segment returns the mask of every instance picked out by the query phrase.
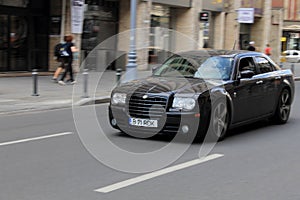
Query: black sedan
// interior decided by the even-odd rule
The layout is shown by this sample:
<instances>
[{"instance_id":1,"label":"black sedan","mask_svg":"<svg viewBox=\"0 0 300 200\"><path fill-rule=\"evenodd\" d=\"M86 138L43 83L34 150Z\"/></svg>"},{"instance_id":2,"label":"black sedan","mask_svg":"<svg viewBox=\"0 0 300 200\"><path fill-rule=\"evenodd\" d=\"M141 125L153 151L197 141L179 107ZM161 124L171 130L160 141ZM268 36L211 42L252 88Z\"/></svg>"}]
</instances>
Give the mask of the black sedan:
<instances>
[{"instance_id":1,"label":"black sedan","mask_svg":"<svg viewBox=\"0 0 300 200\"><path fill-rule=\"evenodd\" d=\"M279 124L283 124L288 121L294 94L294 78L291 70L281 70L267 55L257 52L220 50L199 51L180 52L171 56L147 78L136 80L121 84L112 91L109 109L109 115L111 126L131 136L140 137L146 137L158 134L201 136L205 136L216 141L224 139L228 129L264 119L269 119Z\"/></svg>"}]
</instances>

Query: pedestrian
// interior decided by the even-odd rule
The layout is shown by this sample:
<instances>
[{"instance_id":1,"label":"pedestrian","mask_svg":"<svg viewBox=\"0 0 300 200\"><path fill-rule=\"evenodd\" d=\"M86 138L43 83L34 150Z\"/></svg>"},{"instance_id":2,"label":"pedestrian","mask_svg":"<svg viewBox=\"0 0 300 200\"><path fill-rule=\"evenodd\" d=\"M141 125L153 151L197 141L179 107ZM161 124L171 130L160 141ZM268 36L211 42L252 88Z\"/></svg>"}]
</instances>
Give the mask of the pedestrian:
<instances>
[{"instance_id":1,"label":"pedestrian","mask_svg":"<svg viewBox=\"0 0 300 200\"><path fill-rule=\"evenodd\" d=\"M256 43L254 41L250 41L249 43L249 47L246 49L249 51L255 51L256 49L254 45Z\"/></svg>"},{"instance_id":2,"label":"pedestrian","mask_svg":"<svg viewBox=\"0 0 300 200\"><path fill-rule=\"evenodd\" d=\"M64 38L65 43L64 43L62 48L64 48L64 56L61 57L62 66L65 66L65 70L62 76L58 82L60 85L64 85L66 84L64 80L67 75L68 73L69 75L69 80L68 80L71 84L75 84L77 82L74 80L73 73L72 65L73 59L73 53L78 51L76 47L72 41L73 41L73 36L71 35L65 35Z\"/></svg>"},{"instance_id":3,"label":"pedestrian","mask_svg":"<svg viewBox=\"0 0 300 200\"><path fill-rule=\"evenodd\" d=\"M59 64L54 74L53 73L52 81L56 83L58 82L58 77L64 68L64 66L62 62L61 55L61 48L63 44L61 43L59 43L55 45L54 49L54 53L55 59Z\"/></svg>"},{"instance_id":4,"label":"pedestrian","mask_svg":"<svg viewBox=\"0 0 300 200\"><path fill-rule=\"evenodd\" d=\"M62 62L62 59L61 58L57 58L57 62L59 62L59 65L56 70L52 78L53 82L57 83L58 81L58 77L64 68L64 66Z\"/></svg>"},{"instance_id":5,"label":"pedestrian","mask_svg":"<svg viewBox=\"0 0 300 200\"><path fill-rule=\"evenodd\" d=\"M264 53L269 56L271 56L271 52L272 50L269 44L266 44L265 52Z\"/></svg>"}]
</instances>

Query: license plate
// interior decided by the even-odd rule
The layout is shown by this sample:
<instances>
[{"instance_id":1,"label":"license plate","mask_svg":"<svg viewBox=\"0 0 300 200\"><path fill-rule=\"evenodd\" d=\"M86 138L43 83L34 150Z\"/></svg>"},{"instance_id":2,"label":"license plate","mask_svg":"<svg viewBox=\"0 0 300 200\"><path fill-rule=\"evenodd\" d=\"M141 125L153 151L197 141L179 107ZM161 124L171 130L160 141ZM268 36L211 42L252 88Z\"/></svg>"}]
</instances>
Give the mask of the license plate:
<instances>
[{"instance_id":1,"label":"license plate","mask_svg":"<svg viewBox=\"0 0 300 200\"><path fill-rule=\"evenodd\" d=\"M133 118L129 118L129 124L133 126L146 127L158 127L158 120L145 119Z\"/></svg>"}]
</instances>

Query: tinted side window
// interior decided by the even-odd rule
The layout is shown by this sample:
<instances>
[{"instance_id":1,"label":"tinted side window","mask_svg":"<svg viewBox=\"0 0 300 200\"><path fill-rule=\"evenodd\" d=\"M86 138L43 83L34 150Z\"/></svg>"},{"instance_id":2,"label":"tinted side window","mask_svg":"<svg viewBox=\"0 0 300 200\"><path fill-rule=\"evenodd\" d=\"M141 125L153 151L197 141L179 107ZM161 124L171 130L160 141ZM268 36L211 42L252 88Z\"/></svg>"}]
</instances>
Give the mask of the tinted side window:
<instances>
[{"instance_id":1,"label":"tinted side window","mask_svg":"<svg viewBox=\"0 0 300 200\"><path fill-rule=\"evenodd\" d=\"M252 71L256 74L257 73L256 70L255 66L253 62L253 59L250 57L243 57L245 58L241 58L239 62L239 67L238 67L240 72L243 71L248 70Z\"/></svg>"},{"instance_id":2,"label":"tinted side window","mask_svg":"<svg viewBox=\"0 0 300 200\"><path fill-rule=\"evenodd\" d=\"M272 65L266 58L261 57L257 57L255 58L256 60L258 69L258 73L266 73L274 71L274 67Z\"/></svg>"}]
</instances>

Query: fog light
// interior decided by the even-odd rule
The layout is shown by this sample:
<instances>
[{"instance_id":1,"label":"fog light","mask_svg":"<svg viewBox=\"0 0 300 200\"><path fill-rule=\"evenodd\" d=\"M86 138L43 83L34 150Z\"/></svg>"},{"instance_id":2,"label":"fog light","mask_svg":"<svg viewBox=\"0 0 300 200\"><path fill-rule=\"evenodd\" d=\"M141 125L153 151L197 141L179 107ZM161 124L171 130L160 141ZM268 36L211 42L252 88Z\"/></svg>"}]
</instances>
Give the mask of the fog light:
<instances>
[{"instance_id":1,"label":"fog light","mask_svg":"<svg viewBox=\"0 0 300 200\"><path fill-rule=\"evenodd\" d=\"M189 127L187 125L183 125L185 126L182 126L182 132L185 134L189 132Z\"/></svg>"},{"instance_id":2,"label":"fog light","mask_svg":"<svg viewBox=\"0 0 300 200\"><path fill-rule=\"evenodd\" d=\"M113 118L111 121L111 124L114 126L118 125L117 124L116 119Z\"/></svg>"}]
</instances>

